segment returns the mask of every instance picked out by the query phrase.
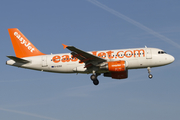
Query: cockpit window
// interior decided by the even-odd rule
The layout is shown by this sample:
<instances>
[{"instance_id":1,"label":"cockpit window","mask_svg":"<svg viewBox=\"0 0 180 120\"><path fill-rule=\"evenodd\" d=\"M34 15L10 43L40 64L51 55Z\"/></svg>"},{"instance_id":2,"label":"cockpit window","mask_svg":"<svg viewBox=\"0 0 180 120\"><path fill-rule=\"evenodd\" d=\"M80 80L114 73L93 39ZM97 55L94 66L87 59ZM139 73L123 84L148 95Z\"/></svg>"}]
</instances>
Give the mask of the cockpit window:
<instances>
[{"instance_id":1,"label":"cockpit window","mask_svg":"<svg viewBox=\"0 0 180 120\"><path fill-rule=\"evenodd\" d=\"M166 52L162 51L158 51L158 54L166 54Z\"/></svg>"}]
</instances>

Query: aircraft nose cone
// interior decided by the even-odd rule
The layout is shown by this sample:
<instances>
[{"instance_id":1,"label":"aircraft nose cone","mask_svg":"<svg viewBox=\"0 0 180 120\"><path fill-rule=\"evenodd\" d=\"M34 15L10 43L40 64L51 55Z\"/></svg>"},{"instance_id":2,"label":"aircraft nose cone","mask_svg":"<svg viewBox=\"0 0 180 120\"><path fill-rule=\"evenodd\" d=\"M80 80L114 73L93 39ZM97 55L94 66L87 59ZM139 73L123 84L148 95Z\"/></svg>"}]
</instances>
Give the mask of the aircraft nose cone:
<instances>
[{"instance_id":1,"label":"aircraft nose cone","mask_svg":"<svg viewBox=\"0 0 180 120\"><path fill-rule=\"evenodd\" d=\"M175 58L174 57L170 55L169 59L171 64L173 61L174 63Z\"/></svg>"}]
</instances>

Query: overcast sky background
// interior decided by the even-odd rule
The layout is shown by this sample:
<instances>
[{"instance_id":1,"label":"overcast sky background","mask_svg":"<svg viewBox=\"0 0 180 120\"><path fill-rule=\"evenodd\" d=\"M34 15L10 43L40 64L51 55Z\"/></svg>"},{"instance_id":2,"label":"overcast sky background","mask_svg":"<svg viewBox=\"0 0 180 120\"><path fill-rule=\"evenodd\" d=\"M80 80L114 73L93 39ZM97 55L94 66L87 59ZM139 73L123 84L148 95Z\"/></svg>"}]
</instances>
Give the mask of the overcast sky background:
<instances>
[{"instance_id":1,"label":"overcast sky background","mask_svg":"<svg viewBox=\"0 0 180 120\"><path fill-rule=\"evenodd\" d=\"M37 0L26 1L22 0L1 0L0 5L0 52L1 57L0 64L1 68L0 89L0 119L3 120L84 120L120 120L118 119L127 120L176 120L180 119L180 82L179 77L180 57L179 53L180 49L180 17L179 13L180 9L180 0L174 0L98 0L98 2L93 0L51 0L53 1ZM90 75L77 74L62 74L41 72L4 65L8 59L6 55L15 55L7 28L17 28L42 52L47 54L56 53L66 53L70 51L63 49L62 43L75 46L85 51L102 50L130 48L145 47L153 47L162 49L175 57L175 62L169 65L151 69L153 75L153 79L149 81L147 69L129 70L129 78L122 80L115 80L110 78L106 78L102 75L98 77L100 82L99 86L94 86L90 79Z\"/></svg>"}]
</instances>

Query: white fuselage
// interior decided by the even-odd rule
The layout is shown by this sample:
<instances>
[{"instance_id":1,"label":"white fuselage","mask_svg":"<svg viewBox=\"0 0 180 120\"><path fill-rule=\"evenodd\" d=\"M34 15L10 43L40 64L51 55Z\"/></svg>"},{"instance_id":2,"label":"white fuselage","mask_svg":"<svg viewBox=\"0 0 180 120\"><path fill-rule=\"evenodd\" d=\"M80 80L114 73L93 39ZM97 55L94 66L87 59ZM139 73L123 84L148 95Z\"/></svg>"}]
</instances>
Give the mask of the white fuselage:
<instances>
[{"instance_id":1,"label":"white fuselage","mask_svg":"<svg viewBox=\"0 0 180 120\"><path fill-rule=\"evenodd\" d=\"M170 55L165 53L163 50L155 48L135 48L133 49L123 49L111 50L97 51L87 52L94 55L105 59L108 61L117 61L122 60L126 61L128 70L129 69L136 69L141 68L154 67L166 65L171 63L174 61L174 57ZM22 58L24 59L32 62L25 64L19 63L12 60L7 60L6 64L19 67L37 70L50 72L65 73L90 73L93 71L89 71L84 67L84 63L79 63L79 59L72 58L72 55L69 53L66 53L62 54L57 54L45 55L29 57ZM99 71L103 73L107 71Z\"/></svg>"}]
</instances>

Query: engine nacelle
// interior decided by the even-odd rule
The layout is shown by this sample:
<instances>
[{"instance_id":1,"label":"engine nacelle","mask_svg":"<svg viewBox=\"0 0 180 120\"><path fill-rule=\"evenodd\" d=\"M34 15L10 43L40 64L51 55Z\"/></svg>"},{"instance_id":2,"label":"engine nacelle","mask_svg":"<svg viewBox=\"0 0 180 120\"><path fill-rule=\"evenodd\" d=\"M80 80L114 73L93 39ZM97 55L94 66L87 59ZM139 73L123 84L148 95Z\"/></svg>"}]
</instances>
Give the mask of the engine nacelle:
<instances>
[{"instance_id":1,"label":"engine nacelle","mask_svg":"<svg viewBox=\"0 0 180 120\"><path fill-rule=\"evenodd\" d=\"M124 61L110 61L112 62L108 62L108 70L112 72L117 72L126 71L126 62Z\"/></svg>"},{"instance_id":2,"label":"engine nacelle","mask_svg":"<svg viewBox=\"0 0 180 120\"><path fill-rule=\"evenodd\" d=\"M105 75L103 76L108 77L112 77L114 79L124 79L128 77L128 71L127 66L128 68L128 63L125 61L111 61L109 62L108 62L101 66L100 69L109 71L103 74Z\"/></svg>"},{"instance_id":3,"label":"engine nacelle","mask_svg":"<svg viewBox=\"0 0 180 120\"><path fill-rule=\"evenodd\" d=\"M102 66L100 66L100 69L105 70L107 70L111 72L119 72L126 71L127 70L127 66L128 66L126 61L112 61L108 62Z\"/></svg>"}]
</instances>

